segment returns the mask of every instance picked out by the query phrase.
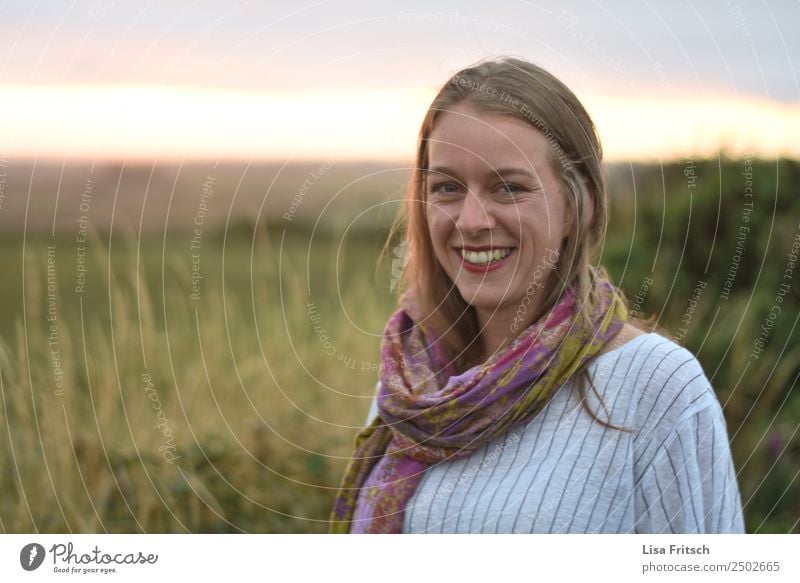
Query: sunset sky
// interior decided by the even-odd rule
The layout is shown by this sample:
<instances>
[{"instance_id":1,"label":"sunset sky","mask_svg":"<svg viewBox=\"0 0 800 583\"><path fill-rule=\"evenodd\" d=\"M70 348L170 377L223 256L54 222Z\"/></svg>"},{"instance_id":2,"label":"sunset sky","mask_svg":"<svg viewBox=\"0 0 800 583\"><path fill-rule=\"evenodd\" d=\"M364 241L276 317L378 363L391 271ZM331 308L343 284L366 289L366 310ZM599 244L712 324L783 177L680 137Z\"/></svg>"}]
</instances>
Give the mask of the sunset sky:
<instances>
[{"instance_id":1,"label":"sunset sky","mask_svg":"<svg viewBox=\"0 0 800 583\"><path fill-rule=\"evenodd\" d=\"M800 3L766 3L740 0L698 4L645 1L592 2L449 2L327 1L300 3L196 1L192 2L107 0L29 2L12 0L0 2L0 154L8 157L223 158L319 159L328 157L410 159L421 118L436 89L455 71L487 56L512 53L547 67L574 89L595 119L609 160L648 160L719 154L800 157Z\"/></svg>"}]
</instances>

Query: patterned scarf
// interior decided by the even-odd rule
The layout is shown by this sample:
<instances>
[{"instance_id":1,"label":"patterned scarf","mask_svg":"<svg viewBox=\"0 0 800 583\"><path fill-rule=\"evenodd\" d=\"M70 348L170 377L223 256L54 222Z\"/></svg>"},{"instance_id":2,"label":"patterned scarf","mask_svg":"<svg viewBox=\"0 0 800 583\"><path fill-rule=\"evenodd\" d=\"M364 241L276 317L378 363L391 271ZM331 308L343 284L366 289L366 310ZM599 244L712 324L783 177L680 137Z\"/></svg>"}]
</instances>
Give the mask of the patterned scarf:
<instances>
[{"instance_id":1,"label":"patterned scarf","mask_svg":"<svg viewBox=\"0 0 800 583\"><path fill-rule=\"evenodd\" d=\"M379 416L356 437L356 450L346 469L330 518L331 533L401 533L406 506L429 465L467 456L516 425L528 422L540 411L559 387L600 350L622 327L627 317L625 305L610 282L593 269L594 303L591 307L591 326L582 325L577 317L576 292L574 286L566 289L552 309L485 362L458 375L431 332L418 323L420 314L409 289L401 298L400 308L388 321L382 340L380 382L377 399Z\"/></svg>"}]
</instances>

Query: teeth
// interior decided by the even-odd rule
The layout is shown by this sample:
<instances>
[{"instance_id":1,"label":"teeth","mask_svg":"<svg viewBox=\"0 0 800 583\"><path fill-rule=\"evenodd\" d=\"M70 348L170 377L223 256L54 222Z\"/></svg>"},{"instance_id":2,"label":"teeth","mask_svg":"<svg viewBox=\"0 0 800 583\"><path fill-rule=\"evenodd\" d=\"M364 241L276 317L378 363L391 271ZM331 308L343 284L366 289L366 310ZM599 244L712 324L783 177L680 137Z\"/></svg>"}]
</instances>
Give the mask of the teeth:
<instances>
[{"instance_id":1,"label":"teeth","mask_svg":"<svg viewBox=\"0 0 800 583\"><path fill-rule=\"evenodd\" d=\"M489 251L482 251L478 252L466 250L462 248L460 251L463 258L469 262L475 264L487 264L491 262L497 261L507 256L513 250L512 248L496 249Z\"/></svg>"}]
</instances>

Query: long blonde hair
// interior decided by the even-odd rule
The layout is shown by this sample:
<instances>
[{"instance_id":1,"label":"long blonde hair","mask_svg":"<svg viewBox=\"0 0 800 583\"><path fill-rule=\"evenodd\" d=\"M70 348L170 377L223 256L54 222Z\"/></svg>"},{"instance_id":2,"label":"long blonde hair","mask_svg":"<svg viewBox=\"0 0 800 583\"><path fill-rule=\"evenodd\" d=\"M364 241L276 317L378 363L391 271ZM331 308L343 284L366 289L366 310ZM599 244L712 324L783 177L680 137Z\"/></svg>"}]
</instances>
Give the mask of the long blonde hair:
<instances>
[{"instance_id":1,"label":"long blonde hair","mask_svg":"<svg viewBox=\"0 0 800 583\"><path fill-rule=\"evenodd\" d=\"M587 321L593 304L590 263L602 242L607 227L607 207L601 144L592 120L573 92L549 72L529 62L511 57L500 57L479 62L456 73L441 88L428 109L420 129L415 166L408 188L403 216L394 225L384 248L385 252L403 221L409 256L404 271L404 286L416 288L417 300L429 326L435 331L460 372L478 363L482 356L477 317L474 309L457 293L453 293L453 283L435 257L426 217L426 172L428 165L428 141L439 115L459 105L468 105L478 111L504 114L523 120L542 134L550 142L551 163L566 199L571 218L564 246L555 265L553 283L545 294L534 321L551 308L568 285L577 280L579 316ZM584 226L590 196L594 212ZM585 389L580 381L580 394L585 398ZM587 408L594 419L598 418Z\"/></svg>"}]
</instances>

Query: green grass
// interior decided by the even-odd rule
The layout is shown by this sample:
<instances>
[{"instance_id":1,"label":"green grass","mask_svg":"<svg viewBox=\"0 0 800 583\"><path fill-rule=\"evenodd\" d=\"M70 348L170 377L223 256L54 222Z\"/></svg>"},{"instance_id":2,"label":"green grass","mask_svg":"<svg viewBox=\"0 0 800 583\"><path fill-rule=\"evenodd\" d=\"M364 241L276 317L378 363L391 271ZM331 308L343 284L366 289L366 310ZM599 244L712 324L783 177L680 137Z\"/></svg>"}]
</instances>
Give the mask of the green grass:
<instances>
[{"instance_id":1,"label":"green grass","mask_svg":"<svg viewBox=\"0 0 800 583\"><path fill-rule=\"evenodd\" d=\"M321 236L312 247L310 296L305 274L307 246L289 234L280 253L280 238L259 238L254 248L241 236L225 243L219 238L202 242L203 277L199 300L191 300L191 259L185 237L171 236L162 259L162 241L143 241L138 272L136 241L114 241L109 254L100 240L92 242L85 295L74 293L72 241L55 240L58 283L56 307L58 345L48 345L46 240L28 241L25 252L25 319L15 319L16 334L6 326L0 364L2 414L7 431L0 433L2 464L0 518L4 531L79 532L321 532L357 425L361 424L374 387L377 340L393 303L388 291L375 293L374 252L362 243L347 246L338 274L334 270L338 241ZM336 352L328 356L308 317L307 302L312 300ZM57 347L65 374L63 394L55 386L51 349ZM181 456L169 464L162 453Z\"/></svg>"}]
</instances>

